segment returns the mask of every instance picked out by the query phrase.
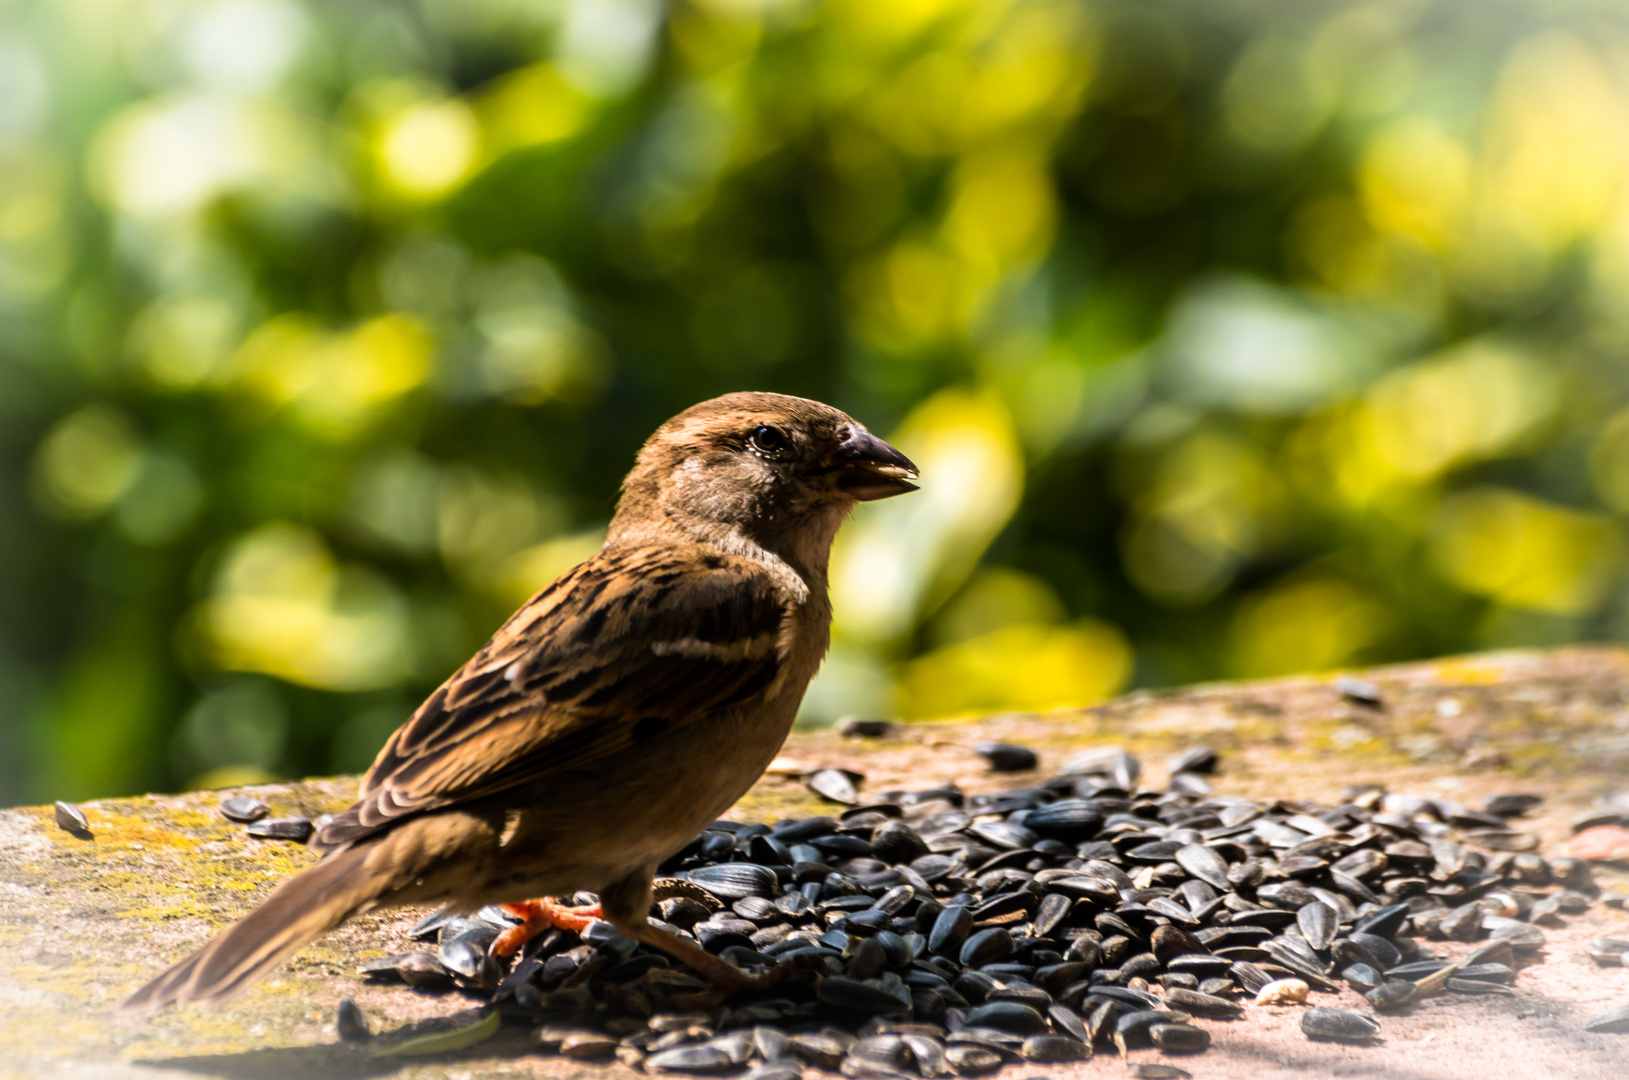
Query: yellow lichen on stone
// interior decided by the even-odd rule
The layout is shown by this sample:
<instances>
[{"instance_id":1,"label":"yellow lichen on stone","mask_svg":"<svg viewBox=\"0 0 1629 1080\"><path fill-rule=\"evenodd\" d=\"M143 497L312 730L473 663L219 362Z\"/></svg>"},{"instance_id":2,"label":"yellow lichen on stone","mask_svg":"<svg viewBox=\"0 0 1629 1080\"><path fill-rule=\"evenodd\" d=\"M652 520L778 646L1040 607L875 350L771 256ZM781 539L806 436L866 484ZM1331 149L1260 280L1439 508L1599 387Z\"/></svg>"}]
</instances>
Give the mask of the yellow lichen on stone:
<instances>
[{"instance_id":1,"label":"yellow lichen on stone","mask_svg":"<svg viewBox=\"0 0 1629 1080\"><path fill-rule=\"evenodd\" d=\"M355 780L336 778L260 787L87 803L94 840L77 839L57 828L50 806L0 813L0 878L8 904L0 926L0 1074L134 1077L151 1066L225 1075L354 1075L359 1051L334 1044L333 1008L340 996L354 996L380 1031L432 1030L469 1007L456 993L439 998L364 982L355 973L364 960L417 947L406 935L419 913L396 909L356 919L303 950L270 979L218 1012L174 1010L126 1024L107 1020L118 999L196 948L283 880L318 860L305 846L253 839L218 813L220 799L241 792L267 801L276 816L337 811L354 798ZM1394 790L1450 791L1469 805L1513 777L1550 800L1532 826L1564 835L1566 819L1629 769L1622 741L1623 688L1629 685L1629 652L1604 647L1444 662L1361 672L1382 694L1379 709L1341 699L1329 678L1315 677L1137 695L1074 712L989 717L957 724L913 725L881 739L844 739L831 732L795 732L784 753L810 765L852 768L867 774L860 797L954 783L970 794L1035 784L1082 750L1118 746L1142 758L1144 785L1163 783L1165 754L1203 743L1222 753L1221 770L1211 781L1223 796L1335 798L1347 783L1381 782ZM483 1078L510 1071L566 1076L532 1066L523 1032L507 1028L468 1056L391 1071L392 1076L439 1080L461 1073ZM796 778L763 779L728 815L743 822L838 814L845 808L816 798ZM983 739L1014 742L1037 751L1042 764L1036 773L994 773L971 747ZM634 1074L609 1065L595 1075L633 1078Z\"/></svg>"},{"instance_id":2,"label":"yellow lichen on stone","mask_svg":"<svg viewBox=\"0 0 1629 1080\"><path fill-rule=\"evenodd\" d=\"M773 822L784 818L813 816L830 813L844 808L823 801L805 789L796 781L784 780L775 782L761 782L745 795L728 813L730 820Z\"/></svg>"},{"instance_id":3,"label":"yellow lichen on stone","mask_svg":"<svg viewBox=\"0 0 1629 1080\"><path fill-rule=\"evenodd\" d=\"M1429 669L1436 683L1442 685L1492 686L1508 681L1509 674L1504 665L1496 660L1489 659L1481 660L1470 657L1463 657L1431 663Z\"/></svg>"}]
</instances>

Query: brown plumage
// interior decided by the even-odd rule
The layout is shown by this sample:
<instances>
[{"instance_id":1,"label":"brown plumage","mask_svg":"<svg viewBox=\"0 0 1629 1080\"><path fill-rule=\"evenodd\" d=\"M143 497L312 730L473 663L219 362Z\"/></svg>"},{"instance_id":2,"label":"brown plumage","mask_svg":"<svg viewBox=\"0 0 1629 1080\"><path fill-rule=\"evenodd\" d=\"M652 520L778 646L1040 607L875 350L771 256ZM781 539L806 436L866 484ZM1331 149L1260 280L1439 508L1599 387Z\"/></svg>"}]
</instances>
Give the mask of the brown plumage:
<instances>
[{"instance_id":1,"label":"brown plumage","mask_svg":"<svg viewBox=\"0 0 1629 1080\"><path fill-rule=\"evenodd\" d=\"M365 777L357 803L323 827L311 844L328 857L278 887L244 919L126 999L121 1010L140 1013L184 1001L219 1003L233 998L306 943L357 913L404 904L448 903L461 910L583 890L599 892L604 917L627 934L721 975L720 963L646 925L654 868L743 795L778 751L828 643L827 559L837 529L855 503L914 490L915 466L842 413L812 400L745 392L704 402L664 423L639 452L601 552L535 595L390 738Z\"/></svg>"}]
</instances>

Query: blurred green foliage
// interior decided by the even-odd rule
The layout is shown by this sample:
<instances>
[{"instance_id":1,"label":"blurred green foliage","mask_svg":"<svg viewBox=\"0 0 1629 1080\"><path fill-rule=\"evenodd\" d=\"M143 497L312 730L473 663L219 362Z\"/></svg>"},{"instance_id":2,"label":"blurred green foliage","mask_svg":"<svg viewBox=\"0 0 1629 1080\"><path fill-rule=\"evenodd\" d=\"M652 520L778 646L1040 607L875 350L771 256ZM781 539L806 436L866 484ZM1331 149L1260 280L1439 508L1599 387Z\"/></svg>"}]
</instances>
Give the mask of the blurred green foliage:
<instances>
[{"instance_id":1,"label":"blurred green foliage","mask_svg":"<svg viewBox=\"0 0 1629 1080\"><path fill-rule=\"evenodd\" d=\"M850 712L931 716L1084 703L1129 686L1318 669L1476 648L1622 636L1629 627L1623 564L1629 478L1629 16L1618 1L1423 0L672 0L2 0L0 48L0 797L73 798L364 767L385 735L530 592L593 550L636 446L665 416L733 388L773 389L827 399L892 437L925 468L922 494L859 510L835 557L836 644L805 709L812 723Z\"/></svg>"}]
</instances>

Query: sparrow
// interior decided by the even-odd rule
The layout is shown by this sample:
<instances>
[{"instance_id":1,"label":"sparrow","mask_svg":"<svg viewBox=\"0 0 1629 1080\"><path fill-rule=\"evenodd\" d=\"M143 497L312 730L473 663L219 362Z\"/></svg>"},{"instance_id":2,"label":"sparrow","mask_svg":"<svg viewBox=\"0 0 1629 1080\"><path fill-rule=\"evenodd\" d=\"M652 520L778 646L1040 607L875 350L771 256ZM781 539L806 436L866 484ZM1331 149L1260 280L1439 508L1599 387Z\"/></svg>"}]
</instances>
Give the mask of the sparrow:
<instances>
[{"instance_id":1,"label":"sparrow","mask_svg":"<svg viewBox=\"0 0 1629 1080\"><path fill-rule=\"evenodd\" d=\"M698 404L662 424L637 454L600 552L534 595L390 737L363 779L356 803L321 827L311 844L326 857L280 885L242 920L129 996L119 1011L138 1014L181 1002L219 1004L237 996L297 950L355 915L393 906L443 904L463 913L500 903L523 920L493 945L505 954L550 925L580 929L596 918L698 970L721 994L769 983L776 972L754 976L648 922L655 869L743 796L777 754L829 644L828 560L835 534L856 504L915 491L916 466L843 412L815 401L770 393L735 393ZM599 905L568 909L546 898L596 892Z\"/></svg>"}]
</instances>

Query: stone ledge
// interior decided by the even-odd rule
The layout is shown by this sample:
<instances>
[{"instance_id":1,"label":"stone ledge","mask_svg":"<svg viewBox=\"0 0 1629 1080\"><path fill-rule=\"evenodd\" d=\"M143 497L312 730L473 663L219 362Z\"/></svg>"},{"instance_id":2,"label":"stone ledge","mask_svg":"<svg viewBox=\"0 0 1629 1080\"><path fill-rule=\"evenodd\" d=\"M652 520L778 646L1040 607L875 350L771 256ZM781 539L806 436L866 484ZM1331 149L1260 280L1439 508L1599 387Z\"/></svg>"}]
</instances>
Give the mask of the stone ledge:
<instances>
[{"instance_id":1,"label":"stone ledge","mask_svg":"<svg viewBox=\"0 0 1629 1080\"><path fill-rule=\"evenodd\" d=\"M176 1009L152 1018L114 1021L108 1012L120 997L248 909L276 881L315 860L302 846L251 840L214 810L223 792L106 800L84 804L95 837L79 841L56 827L49 807L0 812L0 1077L363 1077L632 1076L619 1066L596 1067L530 1053L525 1031L508 1030L464 1055L426 1061L374 1060L336 1044L332 1018L339 998L353 996L378 1028L452 1026L473 1016L473 1003L453 993L439 997L364 985L353 974L358 961L393 951L419 913L408 911L363 917L311 947L244 999L216 1013ZM1525 827L1540 834L1552 854L1566 841L1568 817L1629 775L1629 650L1603 647L1491 654L1375 669L1360 674L1381 692L1379 709L1340 696L1331 677L1307 677L1136 694L1085 710L904 727L882 739L844 739L831 732L795 733L785 749L786 758L861 771L871 792L954 780L971 792L1022 784L1024 774L992 775L969 747L985 738L1017 742L1039 751L1043 775L1082 747L1114 743L1141 755L1151 783L1163 782L1166 753L1202 741L1223 753L1218 792L1329 800L1348 783L1373 782L1468 802L1519 788L1547 799ZM1581 1021L1629 998L1629 969L1597 969L1582 956L1582 942L1594 935L1629 936L1629 915L1599 908L1552 933L1545 963L1522 973L1517 998L1433 999L1410 1016L1386 1020L1384 1046L1360 1049L1309 1043L1296 1031L1294 1014L1256 1012L1245 1022L1212 1025L1212 1052L1183 1064L1198 1077L1389 1076L1448 1080L1505 1075L1578 1079L1623 1077L1629 1038L1582 1034ZM281 814L315 815L342 808L355 792L354 778L335 778L247 788ZM758 784L731 816L759 821L830 810L791 778L769 776ZM1102 1056L1084 1064L1043 1070L1056 1080L1125 1075L1119 1061Z\"/></svg>"}]
</instances>

